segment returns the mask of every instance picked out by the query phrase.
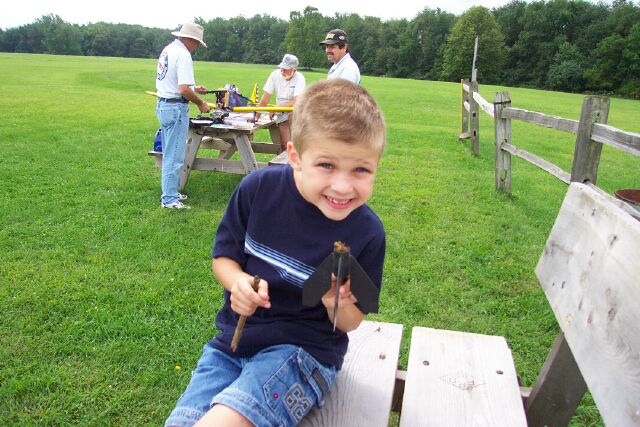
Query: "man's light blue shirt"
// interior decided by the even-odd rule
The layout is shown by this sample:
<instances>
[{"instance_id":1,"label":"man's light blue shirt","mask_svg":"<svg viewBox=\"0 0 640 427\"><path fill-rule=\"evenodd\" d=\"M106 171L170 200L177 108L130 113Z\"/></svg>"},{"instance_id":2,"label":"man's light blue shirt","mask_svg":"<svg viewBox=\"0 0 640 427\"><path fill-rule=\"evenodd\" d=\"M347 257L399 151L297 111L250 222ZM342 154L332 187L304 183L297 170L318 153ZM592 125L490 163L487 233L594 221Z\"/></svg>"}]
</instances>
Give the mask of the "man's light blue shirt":
<instances>
[{"instance_id":1,"label":"man's light blue shirt","mask_svg":"<svg viewBox=\"0 0 640 427\"><path fill-rule=\"evenodd\" d=\"M360 84L360 73L359 68L348 52L339 62L333 65L330 69L328 73L328 79L342 78L354 82L352 83Z\"/></svg>"}]
</instances>

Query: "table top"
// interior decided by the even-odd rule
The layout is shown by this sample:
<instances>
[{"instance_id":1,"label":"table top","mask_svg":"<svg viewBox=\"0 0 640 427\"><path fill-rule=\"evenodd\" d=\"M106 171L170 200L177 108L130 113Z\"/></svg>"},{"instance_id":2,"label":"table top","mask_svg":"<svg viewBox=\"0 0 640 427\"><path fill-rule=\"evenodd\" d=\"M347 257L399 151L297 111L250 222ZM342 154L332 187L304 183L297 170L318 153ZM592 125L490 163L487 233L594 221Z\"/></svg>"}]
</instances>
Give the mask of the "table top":
<instances>
[{"instance_id":1,"label":"table top","mask_svg":"<svg viewBox=\"0 0 640 427\"><path fill-rule=\"evenodd\" d=\"M195 125L201 125L202 129L205 134L213 134L229 132L235 132L251 134L259 130L268 128L276 123L273 120L269 119L269 114L262 114L258 121L254 123L253 121L254 113L237 113L231 112L228 116L224 118L224 124L209 124L210 121L205 118L200 120L196 119L191 119L191 123Z\"/></svg>"}]
</instances>

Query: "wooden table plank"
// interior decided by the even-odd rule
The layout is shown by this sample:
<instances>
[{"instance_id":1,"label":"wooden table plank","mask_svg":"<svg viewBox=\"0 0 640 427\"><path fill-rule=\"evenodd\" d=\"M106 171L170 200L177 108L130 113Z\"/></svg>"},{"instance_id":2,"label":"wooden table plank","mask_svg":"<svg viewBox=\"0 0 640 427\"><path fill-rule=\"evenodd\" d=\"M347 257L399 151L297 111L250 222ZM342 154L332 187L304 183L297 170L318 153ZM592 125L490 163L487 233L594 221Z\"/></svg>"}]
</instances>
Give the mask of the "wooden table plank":
<instances>
[{"instance_id":1,"label":"wooden table plank","mask_svg":"<svg viewBox=\"0 0 640 427\"><path fill-rule=\"evenodd\" d=\"M357 330L349 333L350 343L342 369L338 374L334 387L325 400L325 405L321 408L314 408L300 425L305 427L316 426L346 427L350 426L379 427L388 426L403 326L398 324L364 321Z\"/></svg>"},{"instance_id":2,"label":"wooden table plank","mask_svg":"<svg viewBox=\"0 0 640 427\"><path fill-rule=\"evenodd\" d=\"M287 151L283 151L275 157L268 162L269 165L284 165L288 164L288 155Z\"/></svg>"},{"instance_id":3,"label":"wooden table plank","mask_svg":"<svg viewBox=\"0 0 640 427\"><path fill-rule=\"evenodd\" d=\"M411 344L400 423L400 427L419 426L507 426L511 427L526 426L526 421L515 370L511 354L504 337L475 334L418 327L413 327Z\"/></svg>"},{"instance_id":4,"label":"wooden table plank","mask_svg":"<svg viewBox=\"0 0 640 427\"><path fill-rule=\"evenodd\" d=\"M536 270L538 277L583 377L606 424L613 426L640 426L640 326L640 223L619 207L611 196L602 194L583 184L571 183Z\"/></svg>"}]
</instances>

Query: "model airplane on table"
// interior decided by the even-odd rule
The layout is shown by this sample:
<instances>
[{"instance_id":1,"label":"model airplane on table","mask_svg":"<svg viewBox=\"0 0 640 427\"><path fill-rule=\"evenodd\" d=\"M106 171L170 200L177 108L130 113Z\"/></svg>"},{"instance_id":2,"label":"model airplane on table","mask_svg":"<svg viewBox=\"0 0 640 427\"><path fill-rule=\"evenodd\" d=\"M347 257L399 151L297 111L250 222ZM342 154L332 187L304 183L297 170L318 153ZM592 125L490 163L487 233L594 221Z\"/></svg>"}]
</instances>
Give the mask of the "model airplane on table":
<instances>
[{"instance_id":1,"label":"model airplane on table","mask_svg":"<svg viewBox=\"0 0 640 427\"><path fill-rule=\"evenodd\" d=\"M255 101L257 97L257 83L254 87L251 98L244 97L238 92L233 90L234 86L229 89L220 89L207 91L206 93L212 93L216 94L216 103L206 103L210 108L218 110L222 109L223 110L237 112L292 112L294 107L281 107L273 105L261 106ZM145 91L145 93L157 97L157 93L152 91Z\"/></svg>"},{"instance_id":2,"label":"model airplane on table","mask_svg":"<svg viewBox=\"0 0 640 427\"><path fill-rule=\"evenodd\" d=\"M304 306L316 306L331 287L332 276L336 277L336 285L334 303L334 310L332 322L335 331L338 310L339 290L347 280L350 280L350 289L357 299L358 303L365 312L378 312L379 291L354 257L350 254L350 248L341 242L335 242L333 252L325 259L311 276L304 282L302 301Z\"/></svg>"}]
</instances>

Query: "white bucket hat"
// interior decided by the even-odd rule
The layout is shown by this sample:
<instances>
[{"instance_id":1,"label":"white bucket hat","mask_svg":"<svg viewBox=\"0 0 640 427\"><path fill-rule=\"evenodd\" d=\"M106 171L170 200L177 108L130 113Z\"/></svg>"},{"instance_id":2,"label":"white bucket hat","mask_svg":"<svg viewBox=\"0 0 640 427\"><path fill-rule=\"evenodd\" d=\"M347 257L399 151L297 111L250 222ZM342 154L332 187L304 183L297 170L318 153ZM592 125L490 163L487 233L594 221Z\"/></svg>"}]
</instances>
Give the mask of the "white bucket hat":
<instances>
[{"instance_id":1,"label":"white bucket hat","mask_svg":"<svg viewBox=\"0 0 640 427\"><path fill-rule=\"evenodd\" d=\"M183 24L180 30L172 32L171 34L178 37L184 37L193 39L199 42L202 46L207 47L206 43L203 40L204 31L203 27L195 23L190 22Z\"/></svg>"}]
</instances>

